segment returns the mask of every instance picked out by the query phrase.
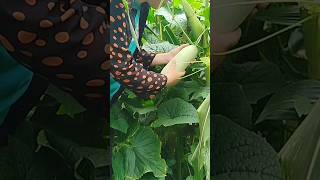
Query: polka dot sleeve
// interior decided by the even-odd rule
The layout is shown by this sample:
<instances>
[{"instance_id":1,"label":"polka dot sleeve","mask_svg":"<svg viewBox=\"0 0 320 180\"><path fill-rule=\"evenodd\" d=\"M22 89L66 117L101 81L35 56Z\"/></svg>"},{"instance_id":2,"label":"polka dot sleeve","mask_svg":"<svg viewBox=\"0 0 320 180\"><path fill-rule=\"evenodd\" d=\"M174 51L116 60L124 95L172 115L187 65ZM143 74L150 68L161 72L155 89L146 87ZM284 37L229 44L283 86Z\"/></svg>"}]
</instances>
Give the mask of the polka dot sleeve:
<instances>
[{"instance_id":1,"label":"polka dot sleeve","mask_svg":"<svg viewBox=\"0 0 320 180\"><path fill-rule=\"evenodd\" d=\"M46 78L51 82L64 90L69 92L86 105L97 102L105 104L107 100L107 80L109 76L109 63L107 56L107 46L109 39L107 20L108 15L104 8L94 5L90 5L79 0L72 0L68 1L64 0L0 0L0 21L7 25L0 27L0 42L15 58L34 72Z\"/></svg>"},{"instance_id":2,"label":"polka dot sleeve","mask_svg":"<svg viewBox=\"0 0 320 180\"><path fill-rule=\"evenodd\" d=\"M136 59L136 62L141 63L143 64L144 68L149 68L151 64L154 59L156 54L152 53L149 53L143 49L142 50L135 54L134 58Z\"/></svg>"},{"instance_id":3,"label":"polka dot sleeve","mask_svg":"<svg viewBox=\"0 0 320 180\"><path fill-rule=\"evenodd\" d=\"M167 77L165 75L146 70L143 64L144 59L140 55L140 60L135 58L131 56L128 50L129 43L131 39L127 36L129 29L127 22L127 16L125 12L124 6L121 0L111 0L111 4L110 27L111 31L110 38L110 47L111 73L114 78L126 87L130 89L134 92L139 96L143 98L153 98L159 91L165 87L167 81ZM150 55L150 58L147 58L147 63L151 63L153 59L152 55Z\"/></svg>"}]
</instances>

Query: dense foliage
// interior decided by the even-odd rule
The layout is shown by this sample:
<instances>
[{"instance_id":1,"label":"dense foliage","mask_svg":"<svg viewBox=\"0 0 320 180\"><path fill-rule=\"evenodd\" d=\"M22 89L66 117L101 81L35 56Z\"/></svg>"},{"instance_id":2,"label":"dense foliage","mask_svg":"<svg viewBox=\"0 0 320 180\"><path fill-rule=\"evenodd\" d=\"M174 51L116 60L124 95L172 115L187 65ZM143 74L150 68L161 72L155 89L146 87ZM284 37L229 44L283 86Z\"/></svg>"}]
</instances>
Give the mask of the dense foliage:
<instances>
[{"instance_id":1,"label":"dense foliage","mask_svg":"<svg viewBox=\"0 0 320 180\"><path fill-rule=\"evenodd\" d=\"M69 95L54 87L50 86L41 100L32 110L28 115L24 121L18 128L15 133L9 137L9 146L0 147L0 179L3 180L66 180L105 180L110 174L109 169L111 162L110 155L111 151L108 143L105 120L98 118L95 114L90 113Z\"/></svg>"},{"instance_id":2,"label":"dense foliage","mask_svg":"<svg viewBox=\"0 0 320 180\"><path fill-rule=\"evenodd\" d=\"M296 180L306 179L311 180L318 179L319 159L319 105L316 105L320 97L319 65L320 59L319 53L320 49L319 9L315 8L320 5L315 1L307 1L311 3L272 3L268 9L260 11L254 16L248 17L242 25L243 35L237 47L228 55L226 61L213 73L214 80L213 85L214 120L213 140L214 146L214 161L216 165L213 169L213 179L227 179L240 179L271 180L275 179Z\"/></svg>"},{"instance_id":3,"label":"dense foliage","mask_svg":"<svg viewBox=\"0 0 320 180\"><path fill-rule=\"evenodd\" d=\"M111 126L114 130L113 133L113 179L117 180L130 179L170 179L174 180L187 179L201 180L205 178L210 179L210 145L209 141L210 133L209 114L210 110L209 99L210 88L209 67L209 2L195 1L175 0L172 4L150 12L143 40L144 44L142 48L150 52L159 53L167 52L181 44L187 43L196 45L199 50L198 57L193 61L192 65L187 68L185 76L177 86L164 90L157 96L155 100L143 100L136 97L132 92L126 91L122 94L117 103L112 107L111 114ZM152 70L157 72L161 72L162 67L157 67Z\"/></svg>"}]
</instances>

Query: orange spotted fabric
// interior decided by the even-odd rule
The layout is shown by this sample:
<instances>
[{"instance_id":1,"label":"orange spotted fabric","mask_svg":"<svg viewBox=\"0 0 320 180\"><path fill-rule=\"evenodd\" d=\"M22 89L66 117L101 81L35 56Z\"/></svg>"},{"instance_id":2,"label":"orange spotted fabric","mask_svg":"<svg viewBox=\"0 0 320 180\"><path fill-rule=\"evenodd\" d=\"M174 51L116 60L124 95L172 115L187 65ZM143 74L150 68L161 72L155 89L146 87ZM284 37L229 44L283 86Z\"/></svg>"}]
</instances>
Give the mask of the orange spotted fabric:
<instances>
[{"instance_id":1,"label":"orange spotted fabric","mask_svg":"<svg viewBox=\"0 0 320 180\"><path fill-rule=\"evenodd\" d=\"M109 38L108 28L108 24L109 17L105 7L85 3L79 0L18 0L0 0L0 21L2 25L0 29L0 43L10 52L12 56L34 72L46 78L51 82L69 92L85 105L92 104L106 104L108 101L108 82L110 62L107 54Z\"/></svg>"},{"instance_id":2,"label":"orange spotted fabric","mask_svg":"<svg viewBox=\"0 0 320 180\"><path fill-rule=\"evenodd\" d=\"M110 73L118 81L141 97L146 98L153 98L165 85L167 80L166 76L147 70L149 67L155 55L142 51L133 56L129 53L128 48L131 38L128 33L129 28L123 3L119 0L111 0L106 2L110 9L103 6L89 4L80 0L0 0L0 21L2 25L0 29L0 42L14 58L37 74L47 79L52 83L70 93L86 106L101 104L106 105L109 101L109 79Z\"/></svg>"},{"instance_id":3,"label":"orange spotted fabric","mask_svg":"<svg viewBox=\"0 0 320 180\"><path fill-rule=\"evenodd\" d=\"M133 57L130 53L128 49L131 41L130 32L127 16L124 5L121 0L110 0L110 9L111 7L110 16L110 46L109 48L111 64L111 74L113 78L122 84L127 88L132 90L134 92L139 96L143 98L154 98L158 92L165 87L167 81L167 77L165 75L146 70L149 68L149 67L155 56L155 54L151 53L150 54L143 50L137 53Z\"/></svg>"}]
</instances>

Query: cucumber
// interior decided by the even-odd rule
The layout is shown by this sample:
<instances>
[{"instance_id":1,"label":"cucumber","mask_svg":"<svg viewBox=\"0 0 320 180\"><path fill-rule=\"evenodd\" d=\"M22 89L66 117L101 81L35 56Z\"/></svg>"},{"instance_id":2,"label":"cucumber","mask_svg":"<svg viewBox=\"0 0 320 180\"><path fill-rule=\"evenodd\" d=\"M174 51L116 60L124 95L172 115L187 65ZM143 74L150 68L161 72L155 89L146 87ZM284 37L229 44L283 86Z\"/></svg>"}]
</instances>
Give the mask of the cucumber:
<instances>
[{"instance_id":1,"label":"cucumber","mask_svg":"<svg viewBox=\"0 0 320 180\"><path fill-rule=\"evenodd\" d=\"M167 74L170 66L172 63L176 63L176 71L179 72L184 72L185 70L193 60L197 57L198 51L197 47L193 45L190 45L184 48L175 56L173 60L172 60L162 69L161 73L163 74Z\"/></svg>"}]
</instances>

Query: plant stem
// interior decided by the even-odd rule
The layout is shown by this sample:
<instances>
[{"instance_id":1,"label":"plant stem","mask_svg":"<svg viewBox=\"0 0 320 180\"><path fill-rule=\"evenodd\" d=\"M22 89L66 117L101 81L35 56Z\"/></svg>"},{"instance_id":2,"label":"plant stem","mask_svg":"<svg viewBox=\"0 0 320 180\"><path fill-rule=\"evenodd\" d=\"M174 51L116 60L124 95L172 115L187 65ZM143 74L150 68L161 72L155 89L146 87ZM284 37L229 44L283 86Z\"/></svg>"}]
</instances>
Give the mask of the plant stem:
<instances>
[{"instance_id":1,"label":"plant stem","mask_svg":"<svg viewBox=\"0 0 320 180\"><path fill-rule=\"evenodd\" d=\"M176 150L177 169L177 179L182 180L182 158L184 154L183 150L183 146L182 142L183 142L181 130L179 127L177 130L178 131L176 139L177 139Z\"/></svg>"},{"instance_id":2,"label":"plant stem","mask_svg":"<svg viewBox=\"0 0 320 180\"><path fill-rule=\"evenodd\" d=\"M134 40L139 51L141 51L140 46L138 40L138 35L135 30L133 26L133 24L131 20L130 9L129 9L127 0L122 1L124 2L125 6L125 10L127 14L129 23L130 31ZM138 28L137 26L136 28Z\"/></svg>"},{"instance_id":3,"label":"plant stem","mask_svg":"<svg viewBox=\"0 0 320 180\"><path fill-rule=\"evenodd\" d=\"M160 38L161 42L163 39L163 37L162 24L159 16L157 19L159 23L159 28Z\"/></svg>"},{"instance_id":4,"label":"plant stem","mask_svg":"<svg viewBox=\"0 0 320 180\"><path fill-rule=\"evenodd\" d=\"M202 71L208 68L206 67L204 68L203 68L199 70L197 70L197 71L190 74L182 77L178 79L183 79L189 77Z\"/></svg>"},{"instance_id":5,"label":"plant stem","mask_svg":"<svg viewBox=\"0 0 320 180\"><path fill-rule=\"evenodd\" d=\"M174 15L170 8L168 4L167 5L168 11L171 15L173 18L173 20L182 31L184 35L185 35L187 39L190 44L194 44L188 35L177 21L175 20Z\"/></svg>"}]
</instances>

